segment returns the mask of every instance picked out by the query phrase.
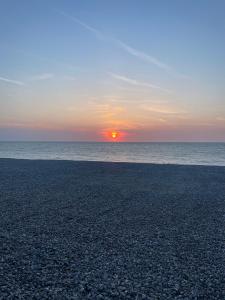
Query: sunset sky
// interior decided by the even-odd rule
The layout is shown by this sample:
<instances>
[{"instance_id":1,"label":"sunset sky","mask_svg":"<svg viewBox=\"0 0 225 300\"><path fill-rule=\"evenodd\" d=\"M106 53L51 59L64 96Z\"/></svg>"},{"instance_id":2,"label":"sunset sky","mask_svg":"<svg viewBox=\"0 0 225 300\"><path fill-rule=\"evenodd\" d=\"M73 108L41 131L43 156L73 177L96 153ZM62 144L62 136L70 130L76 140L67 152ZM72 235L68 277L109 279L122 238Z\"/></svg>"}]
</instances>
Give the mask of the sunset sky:
<instances>
[{"instance_id":1,"label":"sunset sky","mask_svg":"<svg viewBox=\"0 0 225 300\"><path fill-rule=\"evenodd\" d=\"M225 0L220 0L173 0L169 1L165 0L111 0L74 0L68 1L0 0L0 140L57 140L86 141L106 141L111 140L110 132L118 132L119 141L225 141Z\"/></svg>"}]
</instances>

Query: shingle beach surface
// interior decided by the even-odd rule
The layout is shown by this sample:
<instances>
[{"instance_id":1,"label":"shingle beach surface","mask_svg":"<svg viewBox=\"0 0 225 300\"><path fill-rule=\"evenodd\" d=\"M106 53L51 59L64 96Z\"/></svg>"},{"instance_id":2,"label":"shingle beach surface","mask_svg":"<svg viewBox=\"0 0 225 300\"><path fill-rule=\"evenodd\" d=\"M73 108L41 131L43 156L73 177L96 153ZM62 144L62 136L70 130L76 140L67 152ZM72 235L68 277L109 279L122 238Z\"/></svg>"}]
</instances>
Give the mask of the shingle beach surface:
<instances>
[{"instance_id":1,"label":"shingle beach surface","mask_svg":"<svg viewBox=\"0 0 225 300\"><path fill-rule=\"evenodd\" d=\"M158 299L205 299L225 299L225 167L166 165L60 161L43 161L0 159L0 299Z\"/></svg>"}]
</instances>

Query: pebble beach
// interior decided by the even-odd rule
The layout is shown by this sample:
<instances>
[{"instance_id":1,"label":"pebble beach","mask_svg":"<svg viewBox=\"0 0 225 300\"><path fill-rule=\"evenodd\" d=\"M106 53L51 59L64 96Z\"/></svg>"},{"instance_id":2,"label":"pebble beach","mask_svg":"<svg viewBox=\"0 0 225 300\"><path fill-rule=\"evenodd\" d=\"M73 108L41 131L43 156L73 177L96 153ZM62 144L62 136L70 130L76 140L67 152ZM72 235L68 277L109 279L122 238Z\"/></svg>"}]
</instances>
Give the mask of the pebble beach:
<instances>
[{"instance_id":1,"label":"pebble beach","mask_svg":"<svg viewBox=\"0 0 225 300\"><path fill-rule=\"evenodd\" d=\"M0 159L0 299L160 299L225 299L225 167L207 166L160 165L154 164L35 160Z\"/></svg>"}]
</instances>

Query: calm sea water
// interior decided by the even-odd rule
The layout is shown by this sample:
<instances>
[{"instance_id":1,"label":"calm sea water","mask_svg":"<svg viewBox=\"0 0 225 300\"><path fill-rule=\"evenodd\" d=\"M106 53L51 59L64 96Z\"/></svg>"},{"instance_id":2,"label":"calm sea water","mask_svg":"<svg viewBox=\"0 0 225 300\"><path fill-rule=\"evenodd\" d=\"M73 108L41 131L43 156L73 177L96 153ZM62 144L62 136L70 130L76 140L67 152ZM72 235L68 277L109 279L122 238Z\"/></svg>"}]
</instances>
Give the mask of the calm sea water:
<instances>
[{"instance_id":1,"label":"calm sea water","mask_svg":"<svg viewBox=\"0 0 225 300\"><path fill-rule=\"evenodd\" d=\"M168 164L186 164L209 165L218 165L225 166L225 143L116 143L72 142L0 142L0 158L43 159L66 160L108 161L119 162L138 162Z\"/></svg>"}]
</instances>

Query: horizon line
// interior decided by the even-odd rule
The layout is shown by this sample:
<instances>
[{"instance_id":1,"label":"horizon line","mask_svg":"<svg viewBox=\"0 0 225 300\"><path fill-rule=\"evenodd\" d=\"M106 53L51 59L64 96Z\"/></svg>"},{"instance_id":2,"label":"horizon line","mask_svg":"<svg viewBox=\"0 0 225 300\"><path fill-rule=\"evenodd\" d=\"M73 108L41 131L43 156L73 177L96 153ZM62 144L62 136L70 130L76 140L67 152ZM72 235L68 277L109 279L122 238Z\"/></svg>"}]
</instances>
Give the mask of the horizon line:
<instances>
[{"instance_id":1,"label":"horizon line","mask_svg":"<svg viewBox=\"0 0 225 300\"><path fill-rule=\"evenodd\" d=\"M155 140L149 141L108 141L97 141L89 140L91 141L85 140L87 141L77 140L0 140L0 143L9 142L27 142L48 143L113 143L117 144L126 143L225 143L225 139L224 141L218 140L219 141L209 140L195 141L196 140L190 141L192 140L186 141L182 141L170 140L166 141L158 140L160 141Z\"/></svg>"}]
</instances>

